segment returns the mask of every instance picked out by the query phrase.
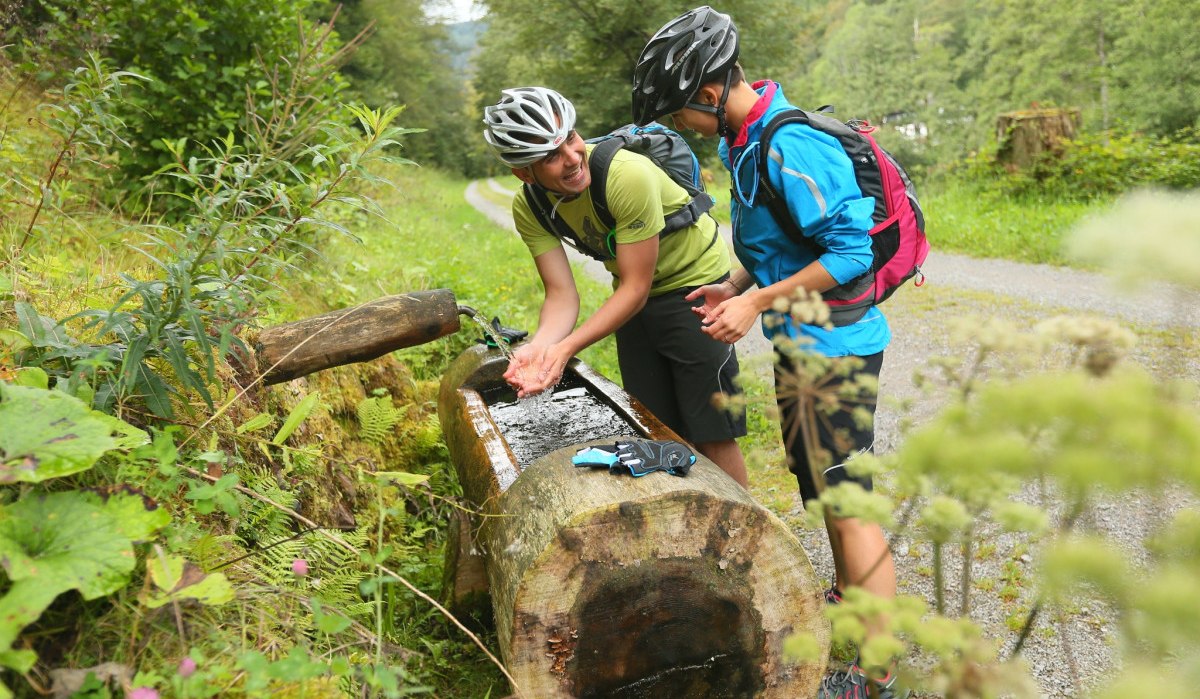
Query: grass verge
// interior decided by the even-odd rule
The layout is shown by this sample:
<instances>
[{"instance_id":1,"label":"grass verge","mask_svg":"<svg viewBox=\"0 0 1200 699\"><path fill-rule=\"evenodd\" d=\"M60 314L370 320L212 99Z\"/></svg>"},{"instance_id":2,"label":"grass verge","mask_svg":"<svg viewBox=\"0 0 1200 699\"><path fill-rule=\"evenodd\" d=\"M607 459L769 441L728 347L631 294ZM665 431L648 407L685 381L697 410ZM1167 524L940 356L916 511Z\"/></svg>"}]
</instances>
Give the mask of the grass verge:
<instances>
[{"instance_id":1,"label":"grass verge","mask_svg":"<svg viewBox=\"0 0 1200 699\"><path fill-rule=\"evenodd\" d=\"M1066 234L1088 215L1105 206L1106 202L1067 201L1027 195L1018 197L1006 194L984 182L974 182L946 177L922 184L919 193L927 222L928 237L935 250L958 253L981 258L1000 258L1029 263L1038 263L1080 268L1084 266L1064 255L1062 248Z\"/></svg>"}]
</instances>

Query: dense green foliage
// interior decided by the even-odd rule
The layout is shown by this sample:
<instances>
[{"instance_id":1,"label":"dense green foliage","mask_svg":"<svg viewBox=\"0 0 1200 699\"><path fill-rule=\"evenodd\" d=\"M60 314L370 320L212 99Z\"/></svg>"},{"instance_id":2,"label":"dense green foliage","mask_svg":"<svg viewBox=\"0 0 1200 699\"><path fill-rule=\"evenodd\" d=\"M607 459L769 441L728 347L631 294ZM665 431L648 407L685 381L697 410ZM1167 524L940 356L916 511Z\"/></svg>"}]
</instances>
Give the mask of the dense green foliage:
<instances>
[{"instance_id":1,"label":"dense green foliage","mask_svg":"<svg viewBox=\"0 0 1200 699\"><path fill-rule=\"evenodd\" d=\"M4 114L4 198L0 211L4 255L0 291L0 368L5 382L0 411L0 545L5 553L4 622L0 626L0 696L46 685L53 667L87 668L64 691L90 688L98 696L154 687L170 696L265 696L294 691L313 697L365 690L392 697L418 690L463 647L439 642L440 617L425 590L435 591L440 547L432 533L446 516L438 499L407 507L415 489L452 495L437 429L428 412L428 384L413 385L398 364L391 380L367 377L375 385L275 393L244 386L246 332L275 313L292 276L319 268L320 250L353 223L380 214L363 192L384 185L374 172L405 163L393 154L406 131L394 123L399 111L347 107L342 120L309 120L270 104L238 116L245 123L271 123L266 114L282 117L257 141L221 138L193 158L172 149L175 166L153 177L183 181L192 193L165 219L126 220L104 206L103 170L129 148L128 128L111 114L130 106L121 89L139 78L94 59L47 99L41 120L26 120L33 107L26 92L14 91ZM287 103L299 113L312 94L303 79L291 83ZM406 645L430 654L411 664L383 652ZM379 425L393 418L382 398L408 408L385 435ZM323 138L290 147L314 125ZM258 618L252 643L244 644L247 618ZM288 62L302 71L308 63L294 54Z\"/></svg>"},{"instance_id":2,"label":"dense green foliage","mask_svg":"<svg viewBox=\"0 0 1200 699\"><path fill-rule=\"evenodd\" d=\"M337 35L313 30L314 22L306 18L315 3L311 0L248 4L239 1L151 0L134 3L82 3L41 0L22 5L19 28L24 30L26 60L43 61L47 47L27 42L45 22L56 36L54 61L81 61L85 51L95 51L114 64L146 78L137 90L129 90L113 115L125 125L124 137L128 143L116 160L120 175L112 179L115 186L132 194L140 191L148 175L204 151L233 132L236 145L252 150L275 149L282 144L253 142L278 138L276 119L286 116L302 118L292 149L318 135L315 126L332 113L342 83L336 70L341 60ZM304 95L292 89L294 82L307 83ZM154 183L169 186L177 181L159 179ZM303 104L287 104L287 100L301 98Z\"/></svg>"},{"instance_id":3,"label":"dense green foliage","mask_svg":"<svg viewBox=\"0 0 1200 699\"><path fill-rule=\"evenodd\" d=\"M336 26L344 38L366 31L368 35L361 48L352 55L341 72L350 82L349 96L375 109L404 104L406 125L427 131L405 141L406 155L419 162L465 172L470 171L471 154L477 150L477 116L468 106L468 89L462 52L471 47L456 47L450 42L454 35L449 29L426 18L420 0L352 0L344 3ZM331 8L337 3L326 0Z\"/></svg>"},{"instance_id":4,"label":"dense green foliage","mask_svg":"<svg viewBox=\"0 0 1200 699\"><path fill-rule=\"evenodd\" d=\"M477 111L498 99L500 88L538 83L559 90L576 104L580 132L591 135L603 133L629 121L631 104L629 81L637 56L654 31L665 21L694 5L671 0L655 0L647 2L558 3L548 0L493 0L487 4L489 28L482 41L475 81L478 98ZM742 44L743 58L759 68L777 70L788 63L791 34L789 24L790 3L730 1L725 10L733 13L748 36L757 37Z\"/></svg>"},{"instance_id":5,"label":"dense green foliage","mask_svg":"<svg viewBox=\"0 0 1200 699\"><path fill-rule=\"evenodd\" d=\"M792 96L802 102L837 104L841 113L869 118L873 123L917 124L928 132L917 145L929 162L948 162L985 145L992 136L996 115L1034 105L1081 108L1086 131L1097 132L1112 128L1166 136L1195 125L1200 109L1200 84L1196 75L1179 75L1179 61L1197 49L1180 38L1200 24L1200 9L1188 2L1091 2L1085 7L1046 4L1027 0L1017 2L889 0L877 3L828 2L820 23L805 27L803 44L817 47L816 55L792 63L786 78L797 83Z\"/></svg>"},{"instance_id":6,"label":"dense green foliage","mask_svg":"<svg viewBox=\"0 0 1200 699\"><path fill-rule=\"evenodd\" d=\"M87 50L147 79L135 90L130 90L114 116L125 123L128 146L117 160L120 176L111 179L118 192L141 194L151 173L176 164L176 151L186 157L199 155L232 132L235 144L252 151L279 145L295 148L322 138L315 125L335 115L339 100L354 100L376 110L406 105L405 125L429 132L406 143L406 150L426 163L463 168L474 136L465 106L466 81L448 61L445 28L426 19L418 0L401 2L304 0L264 3L153 0L128 2L37 0L19 5L7 34L14 43L13 53L43 80L52 81L82 61ZM290 144L260 143L278 137L279 119L299 118L302 122L289 125ZM154 187L183 187L179 181L157 178ZM301 103L295 103L297 81L308 87Z\"/></svg>"},{"instance_id":7,"label":"dense green foliage","mask_svg":"<svg viewBox=\"0 0 1200 699\"><path fill-rule=\"evenodd\" d=\"M1081 108L1085 131L1098 132L1112 128L1164 137L1196 125L1200 107L1200 77L1186 67L1195 62L1197 47L1186 38L1200 26L1200 8L1188 2L1090 2L1086 8L1032 2L886 0L872 3L808 0L804 2L725 3L717 8L732 15L741 30L742 61L751 79L769 77L782 81L794 103L813 107L832 103L845 118L858 117L905 131L883 134L884 142L915 164L949 163L985 146L993 136L996 115L1037 105ZM480 109L508 85L531 83L555 87L578 103L582 130L595 134L628 120L631 66L646 37L692 3L615 1L581 7L530 0L490 1L489 32L485 35L474 82Z\"/></svg>"}]
</instances>

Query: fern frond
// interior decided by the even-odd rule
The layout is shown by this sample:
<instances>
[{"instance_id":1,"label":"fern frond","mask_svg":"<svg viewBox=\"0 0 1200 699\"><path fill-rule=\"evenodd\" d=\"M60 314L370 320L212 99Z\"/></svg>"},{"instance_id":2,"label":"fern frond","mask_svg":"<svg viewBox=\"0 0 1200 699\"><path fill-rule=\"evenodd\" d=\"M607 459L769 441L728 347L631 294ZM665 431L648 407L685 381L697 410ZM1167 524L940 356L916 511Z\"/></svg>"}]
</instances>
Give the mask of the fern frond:
<instances>
[{"instance_id":1,"label":"fern frond","mask_svg":"<svg viewBox=\"0 0 1200 699\"><path fill-rule=\"evenodd\" d=\"M293 520L289 514L270 504L253 498L245 507L239 526L239 533L249 540L261 545L292 535ZM258 494L290 509L294 509L298 501L298 495L283 489L271 473L247 470L241 474L246 487Z\"/></svg>"},{"instance_id":2,"label":"fern frond","mask_svg":"<svg viewBox=\"0 0 1200 699\"><path fill-rule=\"evenodd\" d=\"M319 532L311 532L300 538L289 540L284 537L259 541L263 549L243 562L253 577L271 587L297 590L306 595L318 596L329 605L341 607L362 602L359 584L373 574L356 553L348 551ZM361 552L367 550L367 535L362 531L339 532L339 537ZM292 562L303 558L308 564L308 575L299 579L292 571Z\"/></svg>"},{"instance_id":3,"label":"fern frond","mask_svg":"<svg viewBox=\"0 0 1200 699\"><path fill-rule=\"evenodd\" d=\"M377 445L382 444L392 433L394 427L401 417L401 412L395 408L389 395L366 398L359 403L356 409L357 415L360 425L360 436L364 441Z\"/></svg>"}]
</instances>

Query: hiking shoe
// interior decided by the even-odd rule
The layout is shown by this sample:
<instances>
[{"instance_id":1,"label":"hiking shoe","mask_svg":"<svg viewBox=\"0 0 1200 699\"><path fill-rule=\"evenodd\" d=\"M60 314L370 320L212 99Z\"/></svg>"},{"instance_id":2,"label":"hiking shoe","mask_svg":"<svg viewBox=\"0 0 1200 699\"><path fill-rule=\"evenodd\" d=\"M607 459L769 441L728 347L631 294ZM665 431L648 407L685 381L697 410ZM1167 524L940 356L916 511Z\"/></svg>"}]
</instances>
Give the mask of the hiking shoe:
<instances>
[{"instance_id":1,"label":"hiking shoe","mask_svg":"<svg viewBox=\"0 0 1200 699\"><path fill-rule=\"evenodd\" d=\"M895 674L890 672L883 680L873 680L868 678L857 665L852 664L844 671L836 671L823 679L817 694L817 699L906 699L908 692L898 690L895 685Z\"/></svg>"},{"instance_id":2,"label":"hiking shoe","mask_svg":"<svg viewBox=\"0 0 1200 699\"><path fill-rule=\"evenodd\" d=\"M840 604L842 601L842 592L835 586L828 589L824 592L824 599L827 604L831 605Z\"/></svg>"}]
</instances>

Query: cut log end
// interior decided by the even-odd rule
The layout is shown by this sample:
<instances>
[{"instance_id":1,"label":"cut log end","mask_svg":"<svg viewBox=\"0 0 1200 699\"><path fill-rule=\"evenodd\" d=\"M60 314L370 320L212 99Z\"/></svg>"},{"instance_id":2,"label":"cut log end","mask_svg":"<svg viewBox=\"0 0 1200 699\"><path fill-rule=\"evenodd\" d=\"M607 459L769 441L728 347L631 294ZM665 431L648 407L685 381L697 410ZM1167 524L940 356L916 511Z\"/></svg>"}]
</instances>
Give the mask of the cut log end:
<instances>
[{"instance_id":1,"label":"cut log end","mask_svg":"<svg viewBox=\"0 0 1200 699\"><path fill-rule=\"evenodd\" d=\"M795 539L758 508L693 490L641 502L625 502L575 519L538 558L538 565L529 569L516 594L509 657L520 687L532 696L689 698L694 697L791 697L813 692L825 668L821 662L787 666L781 659L783 642L794 633L810 633L827 648L828 634L819 586Z\"/></svg>"}]
</instances>

